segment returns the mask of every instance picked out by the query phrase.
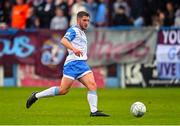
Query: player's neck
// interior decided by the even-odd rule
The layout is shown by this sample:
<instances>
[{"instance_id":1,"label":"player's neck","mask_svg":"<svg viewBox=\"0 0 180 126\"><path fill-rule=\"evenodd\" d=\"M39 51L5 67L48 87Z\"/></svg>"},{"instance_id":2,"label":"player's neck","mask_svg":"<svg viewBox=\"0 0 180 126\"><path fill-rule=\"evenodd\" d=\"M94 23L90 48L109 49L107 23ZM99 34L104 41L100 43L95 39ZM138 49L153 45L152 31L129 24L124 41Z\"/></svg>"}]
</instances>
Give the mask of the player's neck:
<instances>
[{"instance_id":1,"label":"player's neck","mask_svg":"<svg viewBox=\"0 0 180 126\"><path fill-rule=\"evenodd\" d=\"M86 30L82 29L78 24L76 25L80 30L84 31Z\"/></svg>"}]
</instances>

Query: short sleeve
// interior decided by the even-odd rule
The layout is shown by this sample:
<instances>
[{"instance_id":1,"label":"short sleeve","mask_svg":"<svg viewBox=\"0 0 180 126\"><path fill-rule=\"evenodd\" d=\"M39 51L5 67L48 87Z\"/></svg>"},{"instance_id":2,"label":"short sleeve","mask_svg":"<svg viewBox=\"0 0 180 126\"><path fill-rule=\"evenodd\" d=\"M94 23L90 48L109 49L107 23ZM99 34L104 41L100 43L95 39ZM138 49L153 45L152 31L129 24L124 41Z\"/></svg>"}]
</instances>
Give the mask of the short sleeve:
<instances>
[{"instance_id":1,"label":"short sleeve","mask_svg":"<svg viewBox=\"0 0 180 126\"><path fill-rule=\"evenodd\" d=\"M75 38L76 34L75 30L71 28L69 28L64 36L64 37L70 41L71 41Z\"/></svg>"}]
</instances>

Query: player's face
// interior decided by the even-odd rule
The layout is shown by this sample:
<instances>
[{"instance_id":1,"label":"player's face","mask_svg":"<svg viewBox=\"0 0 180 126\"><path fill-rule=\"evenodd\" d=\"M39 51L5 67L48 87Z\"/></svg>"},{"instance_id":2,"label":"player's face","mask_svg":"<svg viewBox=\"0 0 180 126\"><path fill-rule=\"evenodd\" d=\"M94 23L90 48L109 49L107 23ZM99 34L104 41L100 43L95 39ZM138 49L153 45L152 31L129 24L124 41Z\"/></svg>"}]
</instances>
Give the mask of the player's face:
<instances>
[{"instance_id":1,"label":"player's face","mask_svg":"<svg viewBox=\"0 0 180 126\"><path fill-rule=\"evenodd\" d=\"M82 30L86 30L88 27L90 20L91 19L87 16L83 16L82 18L79 18L79 22L78 22L80 27L81 27Z\"/></svg>"}]
</instances>

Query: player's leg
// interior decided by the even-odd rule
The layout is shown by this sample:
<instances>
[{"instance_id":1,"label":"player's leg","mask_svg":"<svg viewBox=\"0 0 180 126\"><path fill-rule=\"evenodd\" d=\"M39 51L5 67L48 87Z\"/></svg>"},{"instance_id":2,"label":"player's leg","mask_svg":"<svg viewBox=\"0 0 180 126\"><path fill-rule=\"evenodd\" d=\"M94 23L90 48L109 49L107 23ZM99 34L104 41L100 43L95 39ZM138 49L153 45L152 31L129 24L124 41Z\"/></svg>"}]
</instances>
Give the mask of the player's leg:
<instances>
[{"instance_id":1,"label":"player's leg","mask_svg":"<svg viewBox=\"0 0 180 126\"><path fill-rule=\"evenodd\" d=\"M97 108L98 101L98 97L96 92L97 88L97 87L94 77L93 72L90 72L86 74L80 78L79 79L79 80L83 85L87 87L88 91L87 97L91 112L90 116L110 116L106 114L101 112L102 111L98 111L98 106Z\"/></svg>"},{"instance_id":2,"label":"player's leg","mask_svg":"<svg viewBox=\"0 0 180 126\"><path fill-rule=\"evenodd\" d=\"M97 109L97 104L98 100L96 92L97 87L95 81L94 82L94 77L92 72L90 72L88 73L79 79L79 80L83 85L87 87L88 91L87 96L87 100L88 100L91 111L91 112L95 112L99 109Z\"/></svg>"},{"instance_id":3,"label":"player's leg","mask_svg":"<svg viewBox=\"0 0 180 126\"><path fill-rule=\"evenodd\" d=\"M74 80L66 77L64 75L61 81L61 85L59 86L54 86L40 92L38 92L32 93L32 94L28 99L26 105L27 109L28 108L37 100L41 98L54 96L61 95L66 95L64 94L68 93L69 90L72 85Z\"/></svg>"},{"instance_id":4,"label":"player's leg","mask_svg":"<svg viewBox=\"0 0 180 126\"><path fill-rule=\"evenodd\" d=\"M38 93L34 96L36 96L36 98L40 99L41 98L54 96L59 95L65 95L69 90L72 85L72 84L74 80L70 79L66 77L62 77L61 83L60 86L54 86Z\"/></svg>"}]
</instances>

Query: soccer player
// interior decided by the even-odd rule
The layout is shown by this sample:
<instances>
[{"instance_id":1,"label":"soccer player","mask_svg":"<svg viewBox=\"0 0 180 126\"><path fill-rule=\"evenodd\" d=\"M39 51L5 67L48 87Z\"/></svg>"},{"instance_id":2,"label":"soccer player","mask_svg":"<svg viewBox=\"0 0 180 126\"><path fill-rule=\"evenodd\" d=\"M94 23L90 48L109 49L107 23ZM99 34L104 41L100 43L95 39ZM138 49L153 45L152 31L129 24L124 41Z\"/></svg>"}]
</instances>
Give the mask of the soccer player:
<instances>
[{"instance_id":1,"label":"soccer player","mask_svg":"<svg viewBox=\"0 0 180 126\"><path fill-rule=\"evenodd\" d=\"M109 116L109 115L102 112L103 111L98 111L97 104L98 100L96 92L97 88L96 83L94 79L93 73L90 68L87 64L86 62L87 58L87 40L86 36L84 32L87 28L90 21L90 17L88 13L84 11L80 11L77 15L77 25L73 26L70 27L62 39L61 42L68 50L68 55L64 64L63 76L62 78L61 85L58 87L55 86L40 92L33 92L31 96L28 99L26 105L27 108L30 108L32 104L36 102L40 98L52 96L63 95L67 94L72 85L74 80L76 79L82 83L88 90L87 97L90 108L91 114L90 112L90 116Z\"/></svg>"}]
</instances>

